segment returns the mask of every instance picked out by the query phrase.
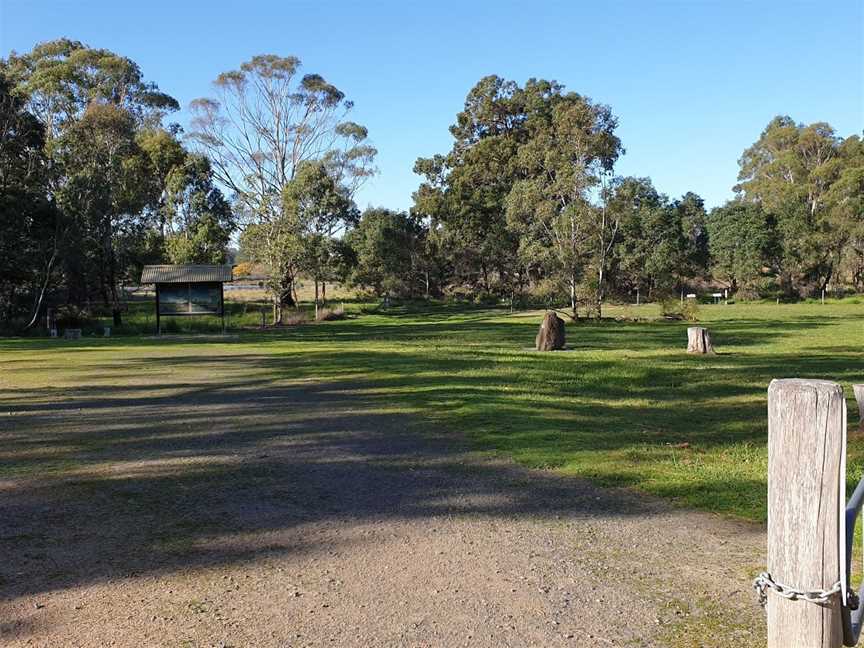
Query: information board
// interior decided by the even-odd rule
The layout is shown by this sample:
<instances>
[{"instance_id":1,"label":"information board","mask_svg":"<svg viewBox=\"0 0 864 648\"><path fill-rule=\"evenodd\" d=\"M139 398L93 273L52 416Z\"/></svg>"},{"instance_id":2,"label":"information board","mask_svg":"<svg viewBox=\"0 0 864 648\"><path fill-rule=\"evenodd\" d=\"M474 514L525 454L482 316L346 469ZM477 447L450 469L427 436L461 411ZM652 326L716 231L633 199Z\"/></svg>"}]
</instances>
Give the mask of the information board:
<instances>
[{"instance_id":1,"label":"information board","mask_svg":"<svg viewBox=\"0 0 864 648\"><path fill-rule=\"evenodd\" d=\"M220 284L202 283L185 283L181 284L162 284L158 285L159 307L159 315L203 315L212 314L217 315L221 314L221 306L222 302Z\"/></svg>"}]
</instances>

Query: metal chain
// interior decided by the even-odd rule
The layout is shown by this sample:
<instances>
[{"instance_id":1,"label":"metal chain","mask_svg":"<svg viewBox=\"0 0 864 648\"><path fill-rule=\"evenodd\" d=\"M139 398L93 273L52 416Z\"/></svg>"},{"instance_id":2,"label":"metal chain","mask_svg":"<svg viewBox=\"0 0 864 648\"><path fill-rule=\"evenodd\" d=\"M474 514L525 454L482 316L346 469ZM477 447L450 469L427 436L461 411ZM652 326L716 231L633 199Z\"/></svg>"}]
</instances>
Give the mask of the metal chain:
<instances>
[{"instance_id":1,"label":"metal chain","mask_svg":"<svg viewBox=\"0 0 864 648\"><path fill-rule=\"evenodd\" d=\"M753 582L753 586L758 595L760 604L764 607L767 603L767 595L769 589L773 590L777 595L790 600L803 600L807 602L820 603L828 602L831 598L841 592L841 584L838 580L829 590L816 590L810 591L802 590L787 586L773 580L770 574L766 572L761 572Z\"/></svg>"}]
</instances>

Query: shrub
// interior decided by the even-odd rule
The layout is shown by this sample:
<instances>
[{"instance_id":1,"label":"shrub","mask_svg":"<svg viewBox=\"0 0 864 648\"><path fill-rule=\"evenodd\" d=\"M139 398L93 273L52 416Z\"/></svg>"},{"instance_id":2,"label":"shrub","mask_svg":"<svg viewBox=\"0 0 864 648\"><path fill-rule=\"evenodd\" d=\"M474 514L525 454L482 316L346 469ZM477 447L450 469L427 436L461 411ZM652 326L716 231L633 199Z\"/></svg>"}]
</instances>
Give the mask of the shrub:
<instances>
[{"instance_id":1,"label":"shrub","mask_svg":"<svg viewBox=\"0 0 864 648\"><path fill-rule=\"evenodd\" d=\"M326 321L341 320L346 318L345 311L341 308L332 309L328 308L319 308L317 315L317 321Z\"/></svg>"},{"instance_id":2,"label":"shrub","mask_svg":"<svg viewBox=\"0 0 864 648\"><path fill-rule=\"evenodd\" d=\"M306 312L301 310L288 313L283 313L283 325L290 326L296 326L307 322L309 318Z\"/></svg>"},{"instance_id":3,"label":"shrub","mask_svg":"<svg viewBox=\"0 0 864 648\"><path fill-rule=\"evenodd\" d=\"M691 322L698 321L699 311L699 306L695 299L687 299L682 303L677 299L671 297L667 297L660 300L661 313L663 317L670 319L685 320Z\"/></svg>"},{"instance_id":4,"label":"shrub","mask_svg":"<svg viewBox=\"0 0 864 648\"><path fill-rule=\"evenodd\" d=\"M95 325L89 313L84 309L74 305L64 305L57 308L55 318L58 329L81 329Z\"/></svg>"},{"instance_id":5,"label":"shrub","mask_svg":"<svg viewBox=\"0 0 864 648\"><path fill-rule=\"evenodd\" d=\"M686 299L684 303L681 307L681 314L684 319L690 322L696 322L699 318L699 305L695 299Z\"/></svg>"},{"instance_id":6,"label":"shrub","mask_svg":"<svg viewBox=\"0 0 864 648\"><path fill-rule=\"evenodd\" d=\"M662 317L669 319L683 319L682 309L682 305L679 300L672 297L663 297L659 303Z\"/></svg>"}]
</instances>

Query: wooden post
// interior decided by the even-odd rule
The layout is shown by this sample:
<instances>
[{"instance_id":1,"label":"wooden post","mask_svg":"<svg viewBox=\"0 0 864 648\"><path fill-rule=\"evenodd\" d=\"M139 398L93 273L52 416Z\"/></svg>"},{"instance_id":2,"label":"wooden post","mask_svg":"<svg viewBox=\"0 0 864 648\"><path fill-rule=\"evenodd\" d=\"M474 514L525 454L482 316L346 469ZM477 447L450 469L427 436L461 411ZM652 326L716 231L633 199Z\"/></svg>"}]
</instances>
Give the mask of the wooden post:
<instances>
[{"instance_id":1,"label":"wooden post","mask_svg":"<svg viewBox=\"0 0 864 648\"><path fill-rule=\"evenodd\" d=\"M852 385L858 408L859 416L859 428L864 429L864 384L856 384Z\"/></svg>"},{"instance_id":2,"label":"wooden post","mask_svg":"<svg viewBox=\"0 0 864 648\"><path fill-rule=\"evenodd\" d=\"M841 554L844 550L846 408L842 387L836 383L818 380L787 379L771 381L768 391L768 554L767 569L774 581L799 590L830 590L840 579ZM838 648L843 642L840 610L840 595L834 595L825 603L788 600L769 590L767 600L768 648Z\"/></svg>"},{"instance_id":3,"label":"wooden post","mask_svg":"<svg viewBox=\"0 0 864 648\"><path fill-rule=\"evenodd\" d=\"M224 335L226 332L225 314L224 293L224 283L220 283L220 306L222 325L222 334ZM190 299L190 309L191 307L191 297Z\"/></svg>"},{"instance_id":4,"label":"wooden post","mask_svg":"<svg viewBox=\"0 0 864 648\"><path fill-rule=\"evenodd\" d=\"M688 339L687 352L694 354L715 354L709 333L706 328L698 327L688 327L687 331Z\"/></svg>"}]
</instances>

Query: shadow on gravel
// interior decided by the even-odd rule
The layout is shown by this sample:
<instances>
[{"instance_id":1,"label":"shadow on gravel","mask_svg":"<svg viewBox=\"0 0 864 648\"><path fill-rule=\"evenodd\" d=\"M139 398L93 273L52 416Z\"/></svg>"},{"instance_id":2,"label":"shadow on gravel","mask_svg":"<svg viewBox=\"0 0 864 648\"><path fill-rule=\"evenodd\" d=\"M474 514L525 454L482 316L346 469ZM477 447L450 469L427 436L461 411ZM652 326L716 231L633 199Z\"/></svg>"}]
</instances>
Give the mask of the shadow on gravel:
<instances>
[{"instance_id":1,"label":"shadow on gravel","mask_svg":"<svg viewBox=\"0 0 864 648\"><path fill-rule=\"evenodd\" d=\"M407 432L405 414L380 411L381 403L350 393L356 383L280 386L269 380L248 380L196 387L171 382L140 387L83 387L63 394L63 402L29 404L24 394L6 393L3 404L15 411L1 425L3 477L0 486L0 575L0 597L14 597L134 575L158 574L257 559L265 555L336 549L338 540L325 547L307 545L301 525L325 521L356 521L439 516L620 516L649 514L659 505L593 488L583 482L530 473L507 464L476 460L460 442Z\"/></svg>"}]
</instances>

